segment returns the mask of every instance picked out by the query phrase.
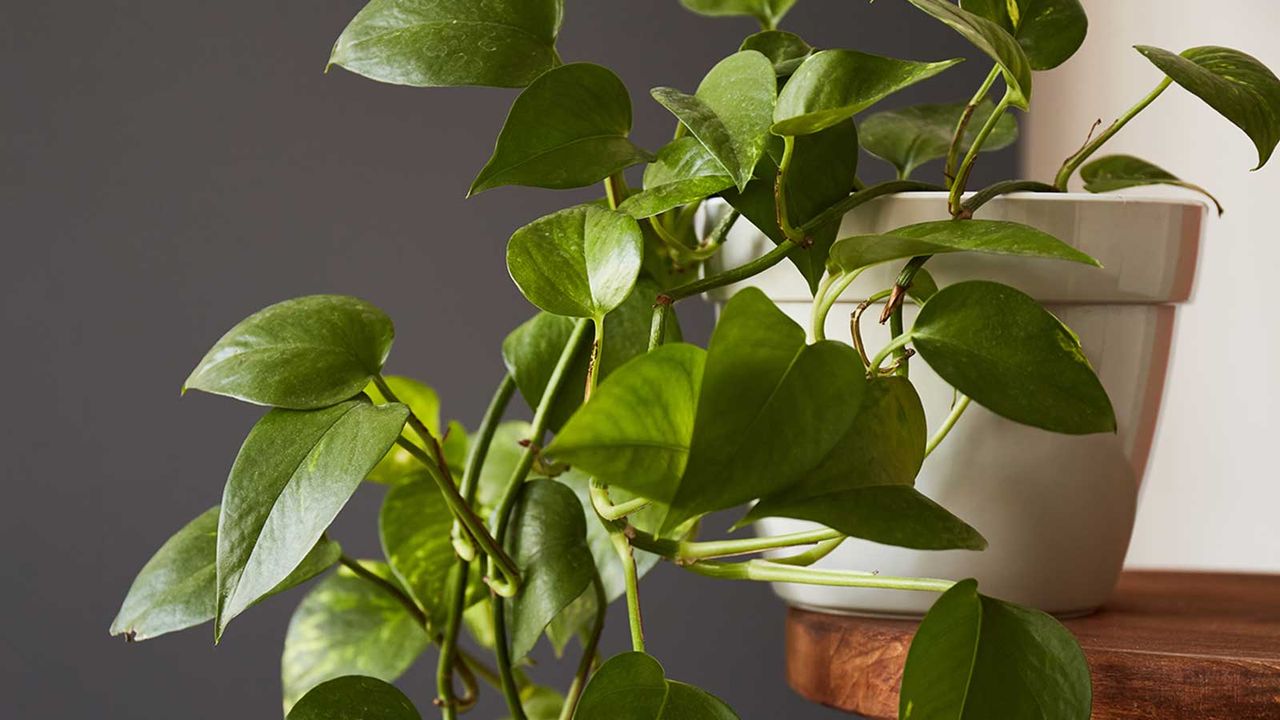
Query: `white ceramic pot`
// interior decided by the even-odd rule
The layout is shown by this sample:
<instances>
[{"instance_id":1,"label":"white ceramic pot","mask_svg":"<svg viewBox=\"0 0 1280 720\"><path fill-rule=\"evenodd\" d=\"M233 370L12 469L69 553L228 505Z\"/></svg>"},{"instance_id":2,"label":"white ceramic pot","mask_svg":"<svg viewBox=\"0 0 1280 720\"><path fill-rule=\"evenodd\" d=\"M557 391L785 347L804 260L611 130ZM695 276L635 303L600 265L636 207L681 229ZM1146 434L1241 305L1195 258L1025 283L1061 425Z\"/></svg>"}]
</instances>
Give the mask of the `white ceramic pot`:
<instances>
[{"instance_id":1,"label":"white ceramic pot","mask_svg":"<svg viewBox=\"0 0 1280 720\"><path fill-rule=\"evenodd\" d=\"M974 405L921 471L916 487L982 532L991 545L985 552L908 550L849 539L817 567L876 571L885 575L979 580L984 593L1065 616L1089 613L1108 600L1121 570L1133 527L1139 490L1153 441L1169 359L1177 304L1190 300L1206 210L1200 202L1076 194L1017 194L996 199L982 208L978 218L1021 222L1041 229L1102 261L1104 269L1048 260L958 254L937 256L926 267L941 286L968 279L988 279L1011 285L1037 298L1078 334L1116 409L1118 433L1068 437L1016 424ZM775 591L791 604L831 611L884 615L921 615L936 598L930 594L778 584ZM944 193L920 193L878 199L846 215L839 236L886 232L908 224L948 218ZM797 322L809 326L811 294L800 274L787 262L751 279ZM891 264L865 272L828 316L827 337L848 340L848 316L863 298L892 285L901 264ZM911 364L911 377L921 396L932 428L948 415L953 393L919 358ZM720 267L735 267L768 251L774 244L745 220L739 220L717 262ZM768 519L758 523L761 534L780 534L812 528L810 523L786 519ZM877 348L890 339L886 327L864 322L868 347ZM720 304L742 285L716 291L710 299ZM706 222L726 207L711 205Z\"/></svg>"}]
</instances>

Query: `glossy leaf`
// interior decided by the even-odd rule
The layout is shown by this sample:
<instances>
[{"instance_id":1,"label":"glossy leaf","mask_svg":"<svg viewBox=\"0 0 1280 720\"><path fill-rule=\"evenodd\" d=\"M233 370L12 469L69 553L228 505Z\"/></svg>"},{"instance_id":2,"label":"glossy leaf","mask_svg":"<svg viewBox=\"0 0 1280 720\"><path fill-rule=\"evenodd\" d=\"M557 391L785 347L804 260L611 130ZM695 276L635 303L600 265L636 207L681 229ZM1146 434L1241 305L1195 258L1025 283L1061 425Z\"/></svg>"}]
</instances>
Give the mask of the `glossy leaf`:
<instances>
[{"instance_id":1,"label":"glossy leaf","mask_svg":"<svg viewBox=\"0 0 1280 720\"><path fill-rule=\"evenodd\" d=\"M852 272L875 264L917 256L964 252L1046 258L1100 266L1096 260L1050 235L1030 226L1006 221L972 220L951 221L927 222L894 230L891 234L855 236L839 240L831 250L829 266L834 272Z\"/></svg>"},{"instance_id":2,"label":"glossy leaf","mask_svg":"<svg viewBox=\"0 0 1280 720\"><path fill-rule=\"evenodd\" d=\"M651 156L628 139L632 125L632 108L629 93L620 79L607 68L587 63L575 63L550 70L536 80L519 95L512 107L498 139L493 155L472 184L469 194L473 195L502 185L520 185L556 189L576 188L592 185L630 166L649 161Z\"/></svg>"},{"instance_id":3,"label":"glossy leaf","mask_svg":"<svg viewBox=\"0 0 1280 720\"><path fill-rule=\"evenodd\" d=\"M974 720L997 717L1008 720L1089 720L1092 701L1089 667L1075 639L1060 623L1046 614L978 594L976 581L968 580L956 584L936 602L921 624L908 653L900 697L899 716L905 720Z\"/></svg>"},{"instance_id":4,"label":"glossy leaf","mask_svg":"<svg viewBox=\"0 0 1280 720\"><path fill-rule=\"evenodd\" d=\"M657 660L644 653L632 652L618 655L605 662L592 677L584 691L575 715L575 720L737 720L738 716L723 702L706 692L686 684L666 679L664 670Z\"/></svg>"},{"instance_id":5,"label":"glossy leaf","mask_svg":"<svg viewBox=\"0 0 1280 720\"><path fill-rule=\"evenodd\" d=\"M372 0L357 14L335 43L329 62L380 82L417 86L449 86L472 85L520 88L560 63L554 44L561 24L563 0L487 0L481 4L472 0Z\"/></svg>"},{"instance_id":6,"label":"glossy leaf","mask_svg":"<svg viewBox=\"0 0 1280 720\"><path fill-rule=\"evenodd\" d=\"M1033 69L1041 71L1057 67L1073 56L1084 42L1088 29L1087 15L1079 0L961 0L960 4L962 8L996 23L1015 37L1025 52Z\"/></svg>"},{"instance_id":7,"label":"glossy leaf","mask_svg":"<svg viewBox=\"0 0 1280 720\"><path fill-rule=\"evenodd\" d=\"M286 712L314 687L333 679L349 675L361 675L392 682L403 674L431 643L428 635L403 605L385 589L343 567L315 587L298 606L293 615L286 634L282 659L282 683ZM362 561L364 567L390 583L397 582L390 569L382 563Z\"/></svg>"},{"instance_id":8,"label":"glossy leaf","mask_svg":"<svg viewBox=\"0 0 1280 720\"><path fill-rule=\"evenodd\" d=\"M641 266L643 238L638 223L628 215L588 205L563 210L540 219L516 231L507 247L507 265L513 279L527 299L539 308L558 315L600 319L627 299L635 286Z\"/></svg>"},{"instance_id":9,"label":"glossy leaf","mask_svg":"<svg viewBox=\"0 0 1280 720\"><path fill-rule=\"evenodd\" d=\"M753 169L764 151L777 93L776 79L771 62L758 51L742 51L722 60L704 78L695 95L687 95L671 88L657 88L652 91L653 97L676 116L683 124L712 154L741 190L751 178Z\"/></svg>"},{"instance_id":10,"label":"glossy leaf","mask_svg":"<svg viewBox=\"0 0 1280 720\"><path fill-rule=\"evenodd\" d=\"M795 147L791 166L787 175L786 192L790 219L793 225L803 225L849 195L856 184L859 149L857 129L852 121L846 121L820 132L795 138ZM750 221L777 244L790 242L778 227L775 190L778 169L772 159L765 156L757 170L758 177L741 193L727 191L723 196ZM788 257L806 278L812 292L816 289L826 271L825 265L832 244L836 238L841 223L838 219L807 234L811 245L807 248L798 248Z\"/></svg>"},{"instance_id":11,"label":"glossy leaf","mask_svg":"<svg viewBox=\"0 0 1280 720\"><path fill-rule=\"evenodd\" d=\"M651 217L681 206L706 198L734 185L734 181L726 172L724 168L697 138L685 137L673 141L660 151L655 162L646 167L644 178L644 190L631 196L618 209L640 219Z\"/></svg>"},{"instance_id":12,"label":"glossy leaf","mask_svg":"<svg viewBox=\"0 0 1280 720\"><path fill-rule=\"evenodd\" d=\"M1115 431L1116 420L1109 398L1083 353L1077 337L1034 299L1010 287L991 282L973 281L952 285L939 291L922 307L911 333L913 345L933 370L947 382L991 411L1014 421L1060 433L1083 434Z\"/></svg>"},{"instance_id":13,"label":"glossy leaf","mask_svg":"<svg viewBox=\"0 0 1280 720\"><path fill-rule=\"evenodd\" d=\"M1114 155L1097 159L1085 165L1080 171L1087 192L1102 193L1153 185L1166 185L1186 188L1202 194L1212 201L1221 215L1224 211L1220 202L1203 187L1182 180L1168 171L1152 163L1130 155Z\"/></svg>"},{"instance_id":14,"label":"glossy leaf","mask_svg":"<svg viewBox=\"0 0 1280 720\"><path fill-rule=\"evenodd\" d=\"M839 442L813 471L808 472L798 483L756 504L739 525L768 517L785 517L813 521L852 536L885 544L924 550L963 549L979 550L986 548L986 540L974 529L914 489L913 485L925 457L927 427L923 407L911 383L903 378L882 378L871 382L860 412Z\"/></svg>"},{"instance_id":15,"label":"glossy leaf","mask_svg":"<svg viewBox=\"0 0 1280 720\"><path fill-rule=\"evenodd\" d=\"M219 507L215 506L190 522L168 540L143 567L134 581L110 629L111 636L123 636L130 642L142 641L202 624L214 619L216 591L216 543ZM269 597L301 584L323 572L337 562L341 549L337 543L322 538L293 573L264 597Z\"/></svg>"},{"instance_id":16,"label":"glossy leaf","mask_svg":"<svg viewBox=\"0 0 1280 720\"><path fill-rule=\"evenodd\" d=\"M322 410L310 411L273 410L265 415L248 435L233 466L224 491L217 540L217 618L214 638L220 637L228 622L294 571L317 542L367 474L398 437L408 415L404 405L375 406L363 401L351 401Z\"/></svg>"},{"instance_id":17,"label":"glossy leaf","mask_svg":"<svg viewBox=\"0 0 1280 720\"><path fill-rule=\"evenodd\" d=\"M507 543L508 551L522 572L523 582L521 592L507 603L512 659L522 659L530 652L551 621L582 594L590 584L595 573L594 559L586 543L586 525L580 502L569 488L553 480L530 480L523 486L513 512Z\"/></svg>"},{"instance_id":18,"label":"glossy leaf","mask_svg":"<svg viewBox=\"0 0 1280 720\"><path fill-rule=\"evenodd\" d=\"M562 660L566 649L575 637L580 638L585 647L587 634L591 631L598 611L598 605L593 587L588 587L581 595L562 610L547 626L546 636L552 647L556 658ZM588 529L592 523L599 524L593 517L587 517Z\"/></svg>"},{"instance_id":19,"label":"glossy leaf","mask_svg":"<svg viewBox=\"0 0 1280 720\"><path fill-rule=\"evenodd\" d=\"M774 115L773 133L786 136L807 135L826 129L850 118L892 94L935 75L959 63L960 59L929 63L901 60L849 50L823 50L809 57L795 72L780 93Z\"/></svg>"},{"instance_id":20,"label":"glossy leaf","mask_svg":"<svg viewBox=\"0 0 1280 720\"><path fill-rule=\"evenodd\" d=\"M1032 68L1031 63L1019 42L1006 30L998 24L986 18L957 6L949 0L908 0L913 5L950 27L1001 66L1005 80L1013 94L1012 104L1024 110L1028 109L1032 93Z\"/></svg>"},{"instance_id":21,"label":"glossy leaf","mask_svg":"<svg viewBox=\"0 0 1280 720\"><path fill-rule=\"evenodd\" d=\"M662 346L629 362L600 384L591 401L575 413L544 452L549 458L568 463L610 485L619 485L642 496L655 499L671 498L684 472L694 430L697 398L702 382L706 353L695 346L677 343Z\"/></svg>"},{"instance_id":22,"label":"glossy leaf","mask_svg":"<svg viewBox=\"0 0 1280 720\"><path fill-rule=\"evenodd\" d=\"M922 105L877 113L866 118L859 126L860 142L868 152L894 165L902 178L909 177L915 169L929 161L945 157L949 151L955 131L966 107L965 103L940 105ZM1018 125L1012 114L1004 114L981 148L984 153L999 150L1014 144L1018 136ZM978 106L963 138L963 146L970 146L975 141L983 123L995 110L994 104L988 100Z\"/></svg>"},{"instance_id":23,"label":"glossy leaf","mask_svg":"<svg viewBox=\"0 0 1280 720\"><path fill-rule=\"evenodd\" d=\"M391 488L384 498L379 517L379 533L383 552L393 573L427 615L433 629L439 629L447 614L446 599L449 576L456 560L451 541L454 517L439 489L424 471L417 476Z\"/></svg>"},{"instance_id":24,"label":"glossy leaf","mask_svg":"<svg viewBox=\"0 0 1280 720\"><path fill-rule=\"evenodd\" d=\"M496 430L478 482L477 493L477 501L484 508L496 508L506 488L511 481L514 471L525 451L524 443L532 440L532 426L526 421L507 421L500 424Z\"/></svg>"},{"instance_id":25,"label":"glossy leaf","mask_svg":"<svg viewBox=\"0 0 1280 720\"><path fill-rule=\"evenodd\" d=\"M420 419L436 437L440 437L440 400L433 389L415 380L405 377L387 375L384 379L398 399L406 405ZM369 474L367 479L373 482L391 485L422 472L421 464L406 450L395 444ZM373 382L364 389L365 394L379 403L387 403L386 399ZM426 444L415 431L404 432L404 438L421 448L426 448Z\"/></svg>"},{"instance_id":26,"label":"glossy leaf","mask_svg":"<svg viewBox=\"0 0 1280 720\"><path fill-rule=\"evenodd\" d=\"M1280 140L1280 79L1256 58L1236 50L1211 46L1191 48L1179 55L1155 47L1137 46L1138 50L1175 82L1200 98L1247 134L1256 146L1259 157L1258 170L1268 162Z\"/></svg>"},{"instance_id":27,"label":"glossy leaf","mask_svg":"<svg viewBox=\"0 0 1280 720\"><path fill-rule=\"evenodd\" d=\"M346 296L318 295L286 300L255 313L232 328L208 352L184 383L183 392L194 389L264 405L296 409L312 409L332 405L357 395L383 367L394 337L393 323L381 310L363 301Z\"/></svg>"},{"instance_id":28,"label":"glossy leaf","mask_svg":"<svg viewBox=\"0 0 1280 720\"><path fill-rule=\"evenodd\" d=\"M420 715L406 696L393 686L374 678L355 676L348 676L329 681L313 689L288 713L288 720L388 720L422 720Z\"/></svg>"},{"instance_id":29,"label":"glossy leaf","mask_svg":"<svg viewBox=\"0 0 1280 720\"><path fill-rule=\"evenodd\" d=\"M742 51L754 50L766 56L773 64L775 75L781 78L790 77L805 59L806 59L816 50L799 36L789 32L777 30L767 30L750 36L744 40L740 48Z\"/></svg>"},{"instance_id":30,"label":"glossy leaf","mask_svg":"<svg viewBox=\"0 0 1280 720\"><path fill-rule=\"evenodd\" d=\"M798 0L680 0L683 6L696 13L708 16L750 16L755 18L765 27L773 29Z\"/></svg>"}]
</instances>

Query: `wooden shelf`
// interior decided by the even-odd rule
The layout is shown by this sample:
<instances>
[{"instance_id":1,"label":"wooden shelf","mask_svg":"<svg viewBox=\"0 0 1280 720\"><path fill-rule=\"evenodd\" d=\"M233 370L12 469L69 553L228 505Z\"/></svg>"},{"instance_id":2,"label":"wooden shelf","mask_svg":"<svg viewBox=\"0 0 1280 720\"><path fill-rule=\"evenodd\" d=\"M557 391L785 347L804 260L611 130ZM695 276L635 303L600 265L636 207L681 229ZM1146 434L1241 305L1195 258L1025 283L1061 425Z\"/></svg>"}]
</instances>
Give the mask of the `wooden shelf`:
<instances>
[{"instance_id":1,"label":"wooden shelf","mask_svg":"<svg viewBox=\"0 0 1280 720\"><path fill-rule=\"evenodd\" d=\"M1096 615L1064 622L1078 638L1091 666L1094 692L1093 720L1280 720L1280 576L1143 572L1133 572L1123 575L1115 599ZM899 687L906 654L917 625L916 621L861 618L790 609L787 622L788 680L794 689L809 700L877 720L896 718Z\"/></svg>"}]
</instances>

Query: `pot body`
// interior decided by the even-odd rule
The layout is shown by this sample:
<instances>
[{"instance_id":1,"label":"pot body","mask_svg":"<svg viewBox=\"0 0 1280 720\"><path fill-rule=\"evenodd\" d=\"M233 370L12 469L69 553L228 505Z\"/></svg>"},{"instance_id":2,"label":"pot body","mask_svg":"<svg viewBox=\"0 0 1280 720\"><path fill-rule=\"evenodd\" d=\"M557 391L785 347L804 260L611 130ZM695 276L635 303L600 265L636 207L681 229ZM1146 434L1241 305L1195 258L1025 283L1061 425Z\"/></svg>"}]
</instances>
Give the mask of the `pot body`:
<instances>
[{"instance_id":1,"label":"pot body","mask_svg":"<svg viewBox=\"0 0 1280 720\"><path fill-rule=\"evenodd\" d=\"M886 575L956 579L977 578L984 593L1064 616L1091 613L1109 598L1121 570L1134 524L1138 495L1154 437L1169 360L1177 305L1190 300L1206 208L1196 201L1144 200L1114 196L1017 194L993 200L978 215L984 219L1016 221L1037 227L1101 260L1104 269L1046 260L961 254L936 256L927 267L940 286L971 279L995 280L1018 288L1040 300L1080 336L1083 347L1114 403L1119 429L1115 434L1068 437L1020 425L974 405L921 470L916 487L982 532L991 545L986 551L917 551L850 539L817 567L873 571ZM922 615L933 603L933 594L778 584L775 591L791 604L830 611L880 615ZM853 211L844 220L839 236L888 232L901 226L948 217L944 193L922 193L878 199ZM766 292L787 315L808 328L812 298L805 281L787 262L749 281ZM901 264L893 263L866 271L828 315L827 338L849 340L848 316L862 299L893 285ZM920 394L932 429L949 414L954 391L919 358L912 360L910 377ZM771 241L743 219L735 226L717 264L733 268L773 248ZM758 523L761 534L780 534L813 528L812 523L771 517ZM863 333L871 349L889 341L886 327L864 322ZM717 291L710 299L722 303L741 285ZM726 209L712 205L707 220ZM913 320L915 308L907 307L906 322Z\"/></svg>"}]
</instances>

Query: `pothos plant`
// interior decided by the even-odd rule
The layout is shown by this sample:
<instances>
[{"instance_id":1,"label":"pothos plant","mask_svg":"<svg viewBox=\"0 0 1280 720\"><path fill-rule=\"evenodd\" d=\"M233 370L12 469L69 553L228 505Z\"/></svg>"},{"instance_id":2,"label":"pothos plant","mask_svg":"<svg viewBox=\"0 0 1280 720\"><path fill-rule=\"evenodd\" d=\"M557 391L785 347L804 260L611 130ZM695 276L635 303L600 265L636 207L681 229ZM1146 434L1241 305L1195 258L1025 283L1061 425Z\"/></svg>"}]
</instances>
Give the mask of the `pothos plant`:
<instances>
[{"instance_id":1,"label":"pothos plant","mask_svg":"<svg viewBox=\"0 0 1280 720\"><path fill-rule=\"evenodd\" d=\"M1143 159L1093 156L1173 83L1201 98L1250 137L1264 165L1280 139L1280 80L1253 57L1227 48L1136 49L1166 75L1155 90L1065 161L1053 183L1012 180L966 195L978 154L1015 141L1014 111L1029 110L1035 74L1067 61L1084 41L1088 22L1078 0L906 0L966 38L994 67L967 102L861 114L899 90L941 74L960 60L900 60L847 49L818 49L776 26L795 0L681 0L697 14L754 16L764 28L709 71L694 93L663 87L650 93L676 120L673 140L653 153L631 142L631 98L617 75L595 64L562 62L556 50L563 0L372 0L339 36L330 62L375 80L406 85L522 87L472 194L512 184L565 190L603 183L604 199L542 217L513 233L506 252L509 275L539 313L509 335L501 347L506 370L477 429L442 424L436 393L414 379L382 374L395 333L387 315L354 297L311 296L272 305L230 329L191 373L184 386L272 408L252 428L230 471L221 502L178 531L142 569L110 631L136 641L212 621L216 640L250 606L336 567L301 602L288 629L282 663L285 711L291 720L420 718L419 711L391 684L429 645L439 645L435 711L452 719L475 704L481 679L499 688L514 719L720 719L737 717L725 702L668 676L646 651L639 580L661 559L712 578L890 589L941 594L912 643L902 684L900 718L1084 719L1091 711L1089 668L1072 636L1047 614L982 595L974 580L911 578L811 567L848 537L925 550L984 549L982 534L913 488L916 473L973 401L1011 420L1063 434L1113 432L1114 412L1075 335L1033 299L1011 287L976 279L939 288L924 269L931 256L990 252L1096 265L1095 259L1026 224L973 219L985 202L1011 191L1062 192L1079 168L1090 192L1181 180ZM726 304L706 349L683 343L673 307L684 299L749 278L785 260L792 262L814 291L812 339L758 290L743 290ZM879 196L948 189L950 216L883 234L837 238L842 215ZM387 486L379 524L384 559L352 560L326 532L334 518L366 481ZM866 299L852 318L852 346L823 338L826 317L841 294L868 266L903 263L897 283ZM815 521L820 529L783 536L709 540L699 538L700 517L750 505L741 522L776 516ZM955 409L931 437L908 371L914 352L956 390ZM741 217L755 224L778 248L740 268L700 272ZM576 678L564 691L536 685L524 659L545 635L558 654L580 638ZM596 652L607 608L622 596L634 651L606 659ZM867 348L860 331L863 313L878 302L895 338L883 348ZM867 187L858 178L860 149L894 165L899 179ZM708 234L695 233L694 215L710 198L723 198L733 210ZM534 409L530 423L505 419L517 392ZM937 185L911 176L932 159L944 161ZM644 164L642 188L630 188L623 171ZM922 305L911 328L903 326L905 302Z\"/></svg>"}]
</instances>

